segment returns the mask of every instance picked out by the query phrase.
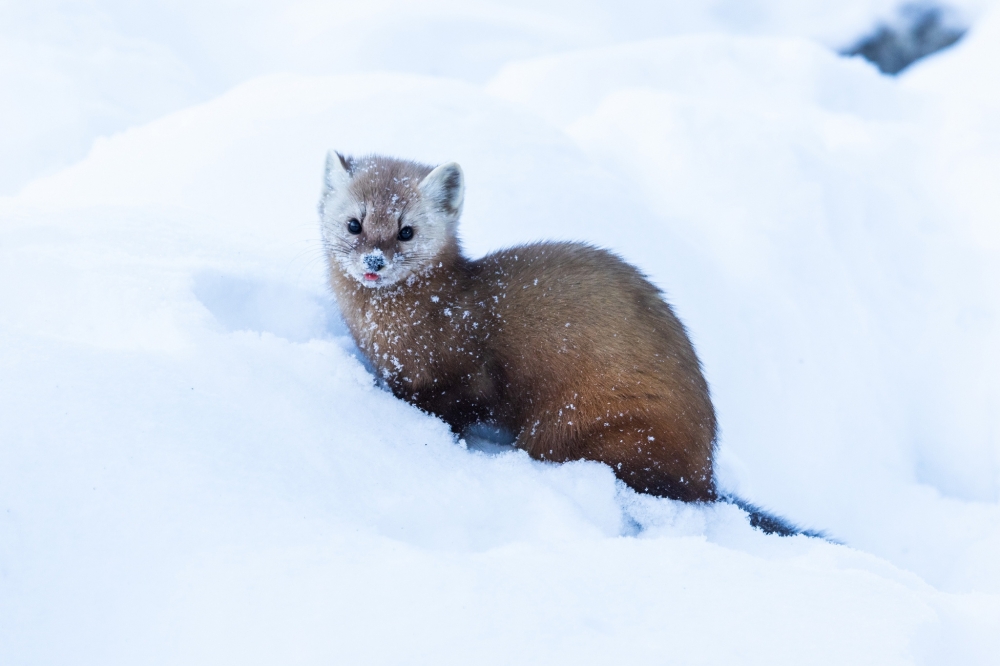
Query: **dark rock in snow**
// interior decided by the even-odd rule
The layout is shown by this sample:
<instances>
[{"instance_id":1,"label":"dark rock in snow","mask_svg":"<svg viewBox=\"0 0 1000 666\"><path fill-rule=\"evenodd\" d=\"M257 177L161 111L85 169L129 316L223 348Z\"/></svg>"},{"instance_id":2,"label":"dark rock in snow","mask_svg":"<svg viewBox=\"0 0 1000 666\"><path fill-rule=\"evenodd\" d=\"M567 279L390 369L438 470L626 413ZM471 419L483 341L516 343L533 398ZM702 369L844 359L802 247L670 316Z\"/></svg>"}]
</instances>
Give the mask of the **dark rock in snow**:
<instances>
[{"instance_id":1,"label":"dark rock in snow","mask_svg":"<svg viewBox=\"0 0 1000 666\"><path fill-rule=\"evenodd\" d=\"M876 65L883 73L895 75L919 59L953 45L965 34L966 28L959 25L952 12L939 6L921 3L903 5L899 10L896 20L891 24L883 23L872 33L841 53L847 56L860 55Z\"/></svg>"}]
</instances>

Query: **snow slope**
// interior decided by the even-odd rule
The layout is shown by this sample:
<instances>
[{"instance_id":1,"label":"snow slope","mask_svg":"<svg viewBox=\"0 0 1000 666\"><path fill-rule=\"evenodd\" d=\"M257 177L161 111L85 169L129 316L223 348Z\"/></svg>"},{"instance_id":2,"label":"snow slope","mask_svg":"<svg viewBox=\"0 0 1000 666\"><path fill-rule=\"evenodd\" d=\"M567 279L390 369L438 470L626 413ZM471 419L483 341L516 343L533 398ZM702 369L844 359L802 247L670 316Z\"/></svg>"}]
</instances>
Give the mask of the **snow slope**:
<instances>
[{"instance_id":1,"label":"snow slope","mask_svg":"<svg viewBox=\"0 0 1000 666\"><path fill-rule=\"evenodd\" d=\"M860 60L838 58L809 30L737 29L715 22L713 34L629 34L627 22L604 26L607 35L476 56L477 74L375 63L396 72L317 74L268 55L300 73L258 75L223 94L172 113L97 141L83 161L32 181L0 204L0 661L7 663L727 663L990 664L1000 649L1000 294L996 178L1000 173L1000 84L994 83L1000 15L993 9L958 47L889 80ZM716 398L722 429L718 469L726 487L810 527L824 528L847 545L761 535L732 507L695 507L638 495L616 484L610 469L594 463L544 464L485 442L458 443L443 424L380 391L359 360L324 286L315 209L324 152L328 147L461 163L469 180L462 234L469 254L539 238L578 238L614 248L664 287L693 334ZM457 19L507 26L497 15L523 17L509 31L526 39L556 4L538 10L474 5ZM374 32L393 7L378 5L352 20ZM609 11L594 3L574 14L578 26ZM777 2L763 7L793 23ZM423 11L456 16L444 3Z\"/></svg>"},{"instance_id":2,"label":"snow slope","mask_svg":"<svg viewBox=\"0 0 1000 666\"><path fill-rule=\"evenodd\" d=\"M0 151L8 158L0 163L0 195L13 194L37 176L50 174L83 158L96 137L109 135L214 97L256 76L290 71L316 75L382 70L449 77L482 84L512 60L667 36L709 32L810 38L836 49L848 47L881 22L893 22L899 0L698 0L664 3L630 0L607 3L600 0L426 0L416 3L393 0L196 0L50 0L39 2L0 2L0 127ZM994 4L992 0L951 0L958 22L969 23Z\"/></svg>"}]
</instances>

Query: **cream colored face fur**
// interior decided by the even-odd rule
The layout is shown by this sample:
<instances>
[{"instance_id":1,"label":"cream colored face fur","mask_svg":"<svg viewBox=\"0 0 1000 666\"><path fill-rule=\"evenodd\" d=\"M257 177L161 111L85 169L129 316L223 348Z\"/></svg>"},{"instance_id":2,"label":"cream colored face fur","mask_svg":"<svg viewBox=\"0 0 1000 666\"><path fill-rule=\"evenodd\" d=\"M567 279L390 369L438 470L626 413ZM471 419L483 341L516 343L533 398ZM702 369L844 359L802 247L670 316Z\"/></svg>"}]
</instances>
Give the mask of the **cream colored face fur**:
<instances>
[{"instance_id":1,"label":"cream colored face fur","mask_svg":"<svg viewBox=\"0 0 1000 666\"><path fill-rule=\"evenodd\" d=\"M327 157L324 191L320 203L321 228L331 270L337 270L367 288L378 289L400 284L434 267L441 252L454 243L456 226L461 212L464 191L463 176L460 166L452 162L433 169L411 162L388 161L378 157L346 158L331 152ZM409 226L413 236L408 240L400 232Z\"/></svg>"}]
</instances>

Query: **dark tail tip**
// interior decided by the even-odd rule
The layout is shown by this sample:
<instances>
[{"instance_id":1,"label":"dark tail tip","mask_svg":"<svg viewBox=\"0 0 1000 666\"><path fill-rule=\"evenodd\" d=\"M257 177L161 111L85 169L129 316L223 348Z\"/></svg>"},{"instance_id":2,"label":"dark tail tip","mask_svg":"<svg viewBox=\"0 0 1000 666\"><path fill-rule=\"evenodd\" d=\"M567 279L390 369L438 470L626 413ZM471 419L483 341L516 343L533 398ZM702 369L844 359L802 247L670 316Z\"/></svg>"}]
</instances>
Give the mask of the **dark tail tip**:
<instances>
[{"instance_id":1,"label":"dark tail tip","mask_svg":"<svg viewBox=\"0 0 1000 666\"><path fill-rule=\"evenodd\" d=\"M802 535L814 538L819 538L838 543L832 540L824 533L820 531L802 529L790 523L784 519L767 512L745 500L734 495L722 495L719 500L738 507L747 513L751 526L767 534L774 534L780 536L793 536Z\"/></svg>"}]
</instances>

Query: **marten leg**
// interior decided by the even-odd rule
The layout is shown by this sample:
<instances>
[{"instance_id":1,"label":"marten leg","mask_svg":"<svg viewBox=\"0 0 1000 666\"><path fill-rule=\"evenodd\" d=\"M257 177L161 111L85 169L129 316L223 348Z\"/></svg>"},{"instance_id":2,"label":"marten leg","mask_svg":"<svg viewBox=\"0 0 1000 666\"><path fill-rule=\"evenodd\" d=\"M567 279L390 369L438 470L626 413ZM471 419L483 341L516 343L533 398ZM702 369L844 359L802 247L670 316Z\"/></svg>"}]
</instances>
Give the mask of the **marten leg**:
<instances>
[{"instance_id":1,"label":"marten leg","mask_svg":"<svg viewBox=\"0 0 1000 666\"><path fill-rule=\"evenodd\" d=\"M425 390L412 396L401 396L422 410L436 415L448 424L455 433L459 434L473 424L488 418L489 412L474 401L466 398L464 394L450 386L443 389Z\"/></svg>"},{"instance_id":2,"label":"marten leg","mask_svg":"<svg viewBox=\"0 0 1000 666\"><path fill-rule=\"evenodd\" d=\"M580 455L576 457L603 462L611 466L618 478L637 491L684 501L714 501L716 496L712 471L711 446L700 443L684 433L672 433L661 427L655 427L640 417L597 425L581 435L578 443Z\"/></svg>"}]
</instances>

